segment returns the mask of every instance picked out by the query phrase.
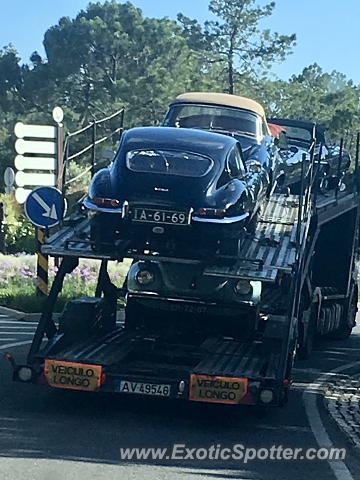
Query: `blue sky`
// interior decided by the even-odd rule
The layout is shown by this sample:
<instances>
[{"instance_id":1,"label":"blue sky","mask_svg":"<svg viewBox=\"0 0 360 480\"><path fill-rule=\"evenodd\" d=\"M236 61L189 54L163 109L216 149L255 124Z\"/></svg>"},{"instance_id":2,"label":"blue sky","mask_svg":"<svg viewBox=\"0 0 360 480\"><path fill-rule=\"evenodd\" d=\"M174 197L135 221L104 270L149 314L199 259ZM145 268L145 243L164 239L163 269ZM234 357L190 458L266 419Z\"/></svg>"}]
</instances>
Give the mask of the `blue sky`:
<instances>
[{"instance_id":1,"label":"blue sky","mask_svg":"<svg viewBox=\"0 0 360 480\"><path fill-rule=\"evenodd\" d=\"M359 38L360 0L343 0L339 2L332 0L276 0L276 9L274 15L263 23L268 27L281 33L296 33L298 38L294 53L284 63L274 66L273 72L281 78L286 78L291 74L301 72L304 67L317 61L326 71L337 70L343 72L356 83L360 84L360 64L358 52ZM43 35L48 27L57 23L60 17L65 16L73 17L88 4L88 0L1 0L0 21L0 47L12 42L18 50L23 61L27 61L31 53L36 50L43 54L42 45ZM175 18L178 11L202 21L209 18L208 6L209 0L183 0L179 1L159 0L133 0L132 3L142 9L146 16Z\"/></svg>"}]
</instances>

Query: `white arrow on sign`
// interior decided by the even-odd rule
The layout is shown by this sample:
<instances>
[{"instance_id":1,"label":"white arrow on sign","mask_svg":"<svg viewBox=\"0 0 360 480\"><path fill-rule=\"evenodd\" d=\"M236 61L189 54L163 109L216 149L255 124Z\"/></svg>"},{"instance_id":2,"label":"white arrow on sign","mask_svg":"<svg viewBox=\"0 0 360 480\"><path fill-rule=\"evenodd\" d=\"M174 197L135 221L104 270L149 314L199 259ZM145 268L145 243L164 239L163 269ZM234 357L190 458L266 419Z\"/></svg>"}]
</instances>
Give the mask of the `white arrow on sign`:
<instances>
[{"instance_id":1,"label":"white arrow on sign","mask_svg":"<svg viewBox=\"0 0 360 480\"><path fill-rule=\"evenodd\" d=\"M17 137L21 139L25 137L34 138L56 139L56 127L49 126L43 125L26 125L21 122L17 122L14 128L14 132Z\"/></svg>"},{"instance_id":2,"label":"white arrow on sign","mask_svg":"<svg viewBox=\"0 0 360 480\"><path fill-rule=\"evenodd\" d=\"M16 183L19 187L30 186L55 186L56 182L55 175L53 174L37 173L26 173L21 171L16 174L15 179Z\"/></svg>"},{"instance_id":3,"label":"white arrow on sign","mask_svg":"<svg viewBox=\"0 0 360 480\"><path fill-rule=\"evenodd\" d=\"M26 153L42 154L55 155L56 151L55 142L27 141L22 139L18 139L15 143L15 149L18 154L22 155Z\"/></svg>"},{"instance_id":4,"label":"white arrow on sign","mask_svg":"<svg viewBox=\"0 0 360 480\"><path fill-rule=\"evenodd\" d=\"M55 158L35 157L25 157L21 155L17 155L15 159L15 168L18 170L55 170L56 166Z\"/></svg>"},{"instance_id":5,"label":"white arrow on sign","mask_svg":"<svg viewBox=\"0 0 360 480\"><path fill-rule=\"evenodd\" d=\"M43 216L49 218L56 220L58 220L57 211L56 213L55 203L51 206L48 205L41 197L36 191L34 194L33 192L33 197L36 201L44 210Z\"/></svg>"}]
</instances>

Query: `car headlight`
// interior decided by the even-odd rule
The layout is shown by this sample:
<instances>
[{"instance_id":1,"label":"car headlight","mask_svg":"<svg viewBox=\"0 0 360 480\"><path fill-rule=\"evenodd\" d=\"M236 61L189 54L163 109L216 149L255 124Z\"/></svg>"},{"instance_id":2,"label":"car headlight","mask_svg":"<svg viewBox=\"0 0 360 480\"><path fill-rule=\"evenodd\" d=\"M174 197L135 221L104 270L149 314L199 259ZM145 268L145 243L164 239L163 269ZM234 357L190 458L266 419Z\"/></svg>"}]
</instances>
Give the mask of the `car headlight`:
<instances>
[{"instance_id":1,"label":"car headlight","mask_svg":"<svg viewBox=\"0 0 360 480\"><path fill-rule=\"evenodd\" d=\"M143 269L145 270L140 270L136 275L136 281L137 281L139 285L145 286L150 284L154 282L154 275L151 271L147 270Z\"/></svg>"},{"instance_id":2,"label":"car headlight","mask_svg":"<svg viewBox=\"0 0 360 480\"><path fill-rule=\"evenodd\" d=\"M262 389L259 396L260 397L260 401L265 404L268 404L272 402L274 398L274 392L270 389Z\"/></svg>"},{"instance_id":3,"label":"car headlight","mask_svg":"<svg viewBox=\"0 0 360 480\"><path fill-rule=\"evenodd\" d=\"M242 280L239 280L235 286L235 293L241 295L249 295L252 291L253 288L250 281L241 279Z\"/></svg>"}]
</instances>

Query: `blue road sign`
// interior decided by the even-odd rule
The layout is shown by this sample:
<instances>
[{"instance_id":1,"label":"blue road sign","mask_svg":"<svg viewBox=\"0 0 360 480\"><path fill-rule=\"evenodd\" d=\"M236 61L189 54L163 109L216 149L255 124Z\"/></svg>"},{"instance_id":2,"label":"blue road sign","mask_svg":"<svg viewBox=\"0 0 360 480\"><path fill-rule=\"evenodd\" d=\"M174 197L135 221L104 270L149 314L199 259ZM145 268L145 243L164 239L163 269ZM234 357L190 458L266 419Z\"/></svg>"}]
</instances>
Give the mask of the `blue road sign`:
<instances>
[{"instance_id":1,"label":"blue road sign","mask_svg":"<svg viewBox=\"0 0 360 480\"><path fill-rule=\"evenodd\" d=\"M24 207L25 213L28 219L37 227L44 228L55 226L61 221L65 214L66 209L66 205L63 197L61 191L54 187L37 187L27 197Z\"/></svg>"}]
</instances>

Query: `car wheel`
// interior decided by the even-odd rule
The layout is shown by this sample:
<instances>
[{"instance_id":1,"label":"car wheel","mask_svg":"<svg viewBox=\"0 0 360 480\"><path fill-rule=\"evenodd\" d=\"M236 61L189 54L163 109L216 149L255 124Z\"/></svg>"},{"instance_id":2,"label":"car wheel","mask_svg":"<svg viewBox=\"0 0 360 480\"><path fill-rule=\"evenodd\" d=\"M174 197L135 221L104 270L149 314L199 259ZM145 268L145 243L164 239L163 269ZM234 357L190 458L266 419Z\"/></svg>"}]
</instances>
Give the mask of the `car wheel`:
<instances>
[{"instance_id":1,"label":"car wheel","mask_svg":"<svg viewBox=\"0 0 360 480\"><path fill-rule=\"evenodd\" d=\"M91 220L90 229L90 239L93 244L93 248L96 249L100 248L100 244L113 244L115 237L115 227L113 223L113 219L108 217L110 216L105 214L101 214L96 216Z\"/></svg>"},{"instance_id":2,"label":"car wheel","mask_svg":"<svg viewBox=\"0 0 360 480\"><path fill-rule=\"evenodd\" d=\"M225 239L221 240L220 245L220 254L223 255L236 257L239 256L240 240L239 238L227 238L229 239Z\"/></svg>"}]
</instances>

